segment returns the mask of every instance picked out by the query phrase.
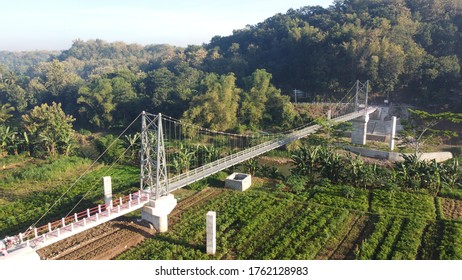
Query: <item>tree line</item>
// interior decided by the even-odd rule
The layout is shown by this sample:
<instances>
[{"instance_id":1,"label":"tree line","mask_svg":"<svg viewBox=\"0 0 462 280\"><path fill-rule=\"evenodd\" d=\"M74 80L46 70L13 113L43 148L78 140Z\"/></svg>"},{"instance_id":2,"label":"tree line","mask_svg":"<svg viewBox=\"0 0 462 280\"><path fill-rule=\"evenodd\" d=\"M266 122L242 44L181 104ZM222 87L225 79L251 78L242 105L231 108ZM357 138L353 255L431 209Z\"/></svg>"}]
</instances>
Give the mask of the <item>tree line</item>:
<instances>
[{"instance_id":1,"label":"tree line","mask_svg":"<svg viewBox=\"0 0 462 280\"><path fill-rule=\"evenodd\" d=\"M59 52L12 53L0 51L0 123L4 132L8 129L22 135L26 128L21 117L42 105L60 104L64 114L72 118L74 127L103 131L124 127L143 110L164 113L214 130L239 131L289 127L302 119L289 101L294 89L301 89L307 94L306 101L322 98L328 99L343 96L355 80L371 80L372 97L380 101L388 97L397 102L405 101L417 105L446 105L445 109L457 111L462 109L460 74L461 52L462 3L455 0L373 0L338 0L328 8L308 6L271 17L260 23L238 30L225 37L216 36L207 44L183 48L167 45L141 45L118 42L111 43L100 40L75 40L69 49Z\"/></svg>"}]
</instances>

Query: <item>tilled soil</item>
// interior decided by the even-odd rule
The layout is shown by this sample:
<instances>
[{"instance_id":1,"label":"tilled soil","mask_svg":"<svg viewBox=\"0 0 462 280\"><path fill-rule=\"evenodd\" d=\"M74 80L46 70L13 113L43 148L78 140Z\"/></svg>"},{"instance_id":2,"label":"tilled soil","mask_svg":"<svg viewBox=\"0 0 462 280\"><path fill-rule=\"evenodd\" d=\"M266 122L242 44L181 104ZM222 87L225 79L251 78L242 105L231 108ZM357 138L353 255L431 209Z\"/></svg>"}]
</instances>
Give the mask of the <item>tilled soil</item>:
<instances>
[{"instance_id":1,"label":"tilled soil","mask_svg":"<svg viewBox=\"0 0 462 280\"><path fill-rule=\"evenodd\" d=\"M140 243L147 238L152 237L156 232L149 223L135 219L122 218L111 221L90 229L71 237L38 250L37 252L42 259L63 260L107 260L115 258L126 250ZM178 203L178 204L169 216L169 229L181 219L181 213L193 206L211 199L225 191L224 189L206 189L187 198Z\"/></svg>"},{"instance_id":2,"label":"tilled soil","mask_svg":"<svg viewBox=\"0 0 462 280\"><path fill-rule=\"evenodd\" d=\"M441 202L443 213L446 218L457 220L461 220L462 218L462 201L460 200L453 199L447 198L443 198L442 197Z\"/></svg>"}]
</instances>

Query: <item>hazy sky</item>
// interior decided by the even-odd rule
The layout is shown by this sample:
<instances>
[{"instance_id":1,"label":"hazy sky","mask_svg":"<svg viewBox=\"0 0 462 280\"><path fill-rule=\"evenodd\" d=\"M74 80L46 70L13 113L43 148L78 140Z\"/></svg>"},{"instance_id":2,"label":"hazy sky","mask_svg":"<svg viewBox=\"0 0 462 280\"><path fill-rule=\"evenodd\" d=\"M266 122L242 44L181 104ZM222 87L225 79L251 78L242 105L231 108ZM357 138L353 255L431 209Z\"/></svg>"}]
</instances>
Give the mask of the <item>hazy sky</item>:
<instances>
[{"instance_id":1,"label":"hazy sky","mask_svg":"<svg viewBox=\"0 0 462 280\"><path fill-rule=\"evenodd\" d=\"M214 35L226 36L232 34L232 30L244 28L246 24L256 24L278 13L284 13L291 8L296 9L305 6L320 5L326 7L332 4L333 0L169 0L17 0L0 0L0 50L61 50L69 48L74 40L78 38L85 40L92 39L102 39L108 41L123 41L127 43L152 44L166 43L179 46L208 43Z\"/></svg>"}]
</instances>

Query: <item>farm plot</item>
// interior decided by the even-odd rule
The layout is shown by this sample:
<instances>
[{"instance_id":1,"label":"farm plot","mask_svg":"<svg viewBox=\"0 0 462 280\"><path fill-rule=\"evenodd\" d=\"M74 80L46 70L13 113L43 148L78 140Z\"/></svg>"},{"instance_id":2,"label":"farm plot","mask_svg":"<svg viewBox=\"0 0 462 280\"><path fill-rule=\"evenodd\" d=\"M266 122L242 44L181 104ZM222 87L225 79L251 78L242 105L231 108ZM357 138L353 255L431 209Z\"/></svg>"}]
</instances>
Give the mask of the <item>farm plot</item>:
<instances>
[{"instance_id":1,"label":"farm plot","mask_svg":"<svg viewBox=\"0 0 462 280\"><path fill-rule=\"evenodd\" d=\"M281 199L267 193L250 191L243 193L231 191L225 191L220 195L210 200L205 204L195 206L181 214L181 218L170 232L156 235L139 246L121 255L118 259L264 259L314 259L327 242L341 231L349 218L349 210L298 202L290 199ZM217 211L217 254L213 256L205 255L205 213L210 210Z\"/></svg>"},{"instance_id":2,"label":"farm plot","mask_svg":"<svg viewBox=\"0 0 462 280\"><path fill-rule=\"evenodd\" d=\"M375 216L371 217L371 227L370 234L364 236L355 253L357 259L369 260L372 259L381 259L385 260L390 259L415 259L417 255L420 244L420 239L427 223L425 219L418 217L404 218L382 215L384 216Z\"/></svg>"},{"instance_id":3,"label":"farm plot","mask_svg":"<svg viewBox=\"0 0 462 280\"><path fill-rule=\"evenodd\" d=\"M428 220L433 220L436 218L434 201L432 196L425 194L399 191L391 193L390 191L378 189L373 191L371 203L371 208L372 212L382 215L392 215L408 217L413 217L415 216L424 218Z\"/></svg>"}]
</instances>

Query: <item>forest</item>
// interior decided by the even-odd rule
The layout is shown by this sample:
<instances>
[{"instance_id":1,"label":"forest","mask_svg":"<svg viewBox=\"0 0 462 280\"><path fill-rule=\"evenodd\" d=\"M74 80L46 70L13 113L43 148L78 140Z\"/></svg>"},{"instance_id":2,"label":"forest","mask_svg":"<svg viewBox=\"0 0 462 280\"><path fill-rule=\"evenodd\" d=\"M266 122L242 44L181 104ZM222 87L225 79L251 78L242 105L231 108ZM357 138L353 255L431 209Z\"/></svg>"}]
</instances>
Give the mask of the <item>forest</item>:
<instances>
[{"instance_id":1,"label":"forest","mask_svg":"<svg viewBox=\"0 0 462 280\"><path fill-rule=\"evenodd\" d=\"M214 36L208 44L179 47L168 45L140 45L121 42L107 42L98 39L85 41L77 38L70 48L62 51L0 52L0 132L2 140L1 152L10 154L26 149L24 143L35 143L49 153L66 153L65 144L75 127L84 131L111 131L125 127L143 110L155 113L159 112L212 129L236 132L287 128L304 121L292 104L294 88L305 92L303 102L333 100L344 95L356 80L369 80L371 85L371 102L380 102L387 98L396 103L406 103L434 111L448 110L458 112L462 111L461 52L462 2L455 0L373 0L337 0L330 7L308 6L275 15L261 22L233 32L230 36ZM59 127L61 139L52 140L57 146L42 144L51 140L45 134L35 122L49 122L45 114L55 109L67 124Z\"/></svg>"}]
</instances>

